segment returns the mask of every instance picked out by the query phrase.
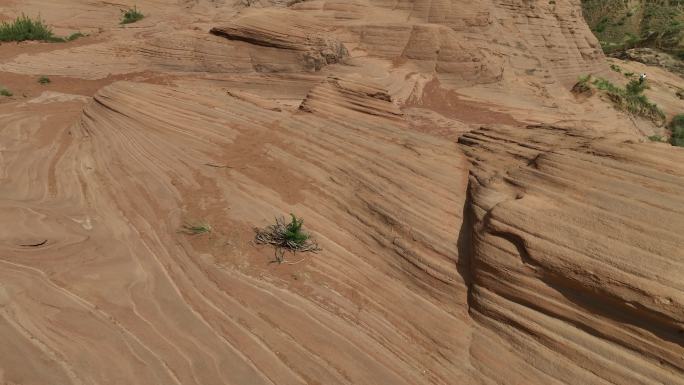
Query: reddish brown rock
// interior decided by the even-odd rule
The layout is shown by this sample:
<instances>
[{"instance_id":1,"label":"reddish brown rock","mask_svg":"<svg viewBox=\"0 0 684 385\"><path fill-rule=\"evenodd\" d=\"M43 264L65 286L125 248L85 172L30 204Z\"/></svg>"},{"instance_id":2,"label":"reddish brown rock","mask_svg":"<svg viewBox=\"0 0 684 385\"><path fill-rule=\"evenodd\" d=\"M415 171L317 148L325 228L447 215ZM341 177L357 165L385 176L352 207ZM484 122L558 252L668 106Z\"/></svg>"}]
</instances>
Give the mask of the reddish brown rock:
<instances>
[{"instance_id":1,"label":"reddish brown rock","mask_svg":"<svg viewBox=\"0 0 684 385\"><path fill-rule=\"evenodd\" d=\"M204 384L480 384L682 384L682 235L683 154L669 145L644 141L655 127L618 111L598 98L578 98L569 91L579 75L590 73L614 78L574 2L376 0L138 1L145 20L119 26L120 5L82 0L0 0L0 19L39 14L62 35L80 30L90 35L69 43L0 44L0 83L15 95L0 98L0 226L0 384ZM253 230L291 212L298 215L323 249L320 253L287 254L283 264L273 263L274 250L253 244ZM679 106L663 91L674 89L669 74L653 71L651 95L672 115ZM191 235L183 231L184 224L209 224L210 233ZM38 83L39 75L52 79L48 85Z\"/></svg>"}]
</instances>

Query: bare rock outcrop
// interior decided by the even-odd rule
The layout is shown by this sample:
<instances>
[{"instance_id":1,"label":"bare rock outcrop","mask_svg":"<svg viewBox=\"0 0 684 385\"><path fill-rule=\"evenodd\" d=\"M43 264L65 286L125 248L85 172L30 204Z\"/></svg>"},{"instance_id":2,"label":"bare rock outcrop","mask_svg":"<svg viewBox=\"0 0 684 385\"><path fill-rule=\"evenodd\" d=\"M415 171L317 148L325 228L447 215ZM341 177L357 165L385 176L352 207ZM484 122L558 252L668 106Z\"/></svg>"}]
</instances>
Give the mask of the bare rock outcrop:
<instances>
[{"instance_id":1,"label":"bare rock outcrop","mask_svg":"<svg viewBox=\"0 0 684 385\"><path fill-rule=\"evenodd\" d=\"M0 84L14 90L14 97L0 97L0 309L0 384L107 385L310 385L578 385L683 384L684 372L684 284L682 278L684 208L684 153L662 143L647 143L631 118L595 98L575 98L569 91L579 75L605 73L608 67L594 37L582 21L578 2L535 0L323 0L305 1L161 0L137 2L146 17L138 23L119 26L120 5L86 0L0 2L0 19L37 12L60 31L88 30L93 34L72 42L0 44ZM289 212L301 217L323 250L318 254L286 255L287 264L272 263L274 250L253 244L254 230ZM654 71L652 92L673 94L663 106L671 113L680 106L673 79ZM180 231L189 223L208 223L212 231L191 235ZM38 83L38 76L50 76L49 84Z\"/></svg>"},{"instance_id":2,"label":"bare rock outcrop","mask_svg":"<svg viewBox=\"0 0 684 385\"><path fill-rule=\"evenodd\" d=\"M327 32L325 27L314 19L277 11L268 12L262 11L255 15L239 17L229 25L211 28L211 33L232 40L243 41L258 46L296 52L299 57L304 70L318 71L327 65L341 62L348 54L347 50L343 44ZM264 51L260 58L258 54L253 55L253 60L258 61L254 68L259 72L272 72L280 70L282 65L282 60L275 60L282 56L282 51L275 51L271 61L264 59L270 56ZM303 68L294 68L301 71Z\"/></svg>"},{"instance_id":3,"label":"bare rock outcrop","mask_svg":"<svg viewBox=\"0 0 684 385\"><path fill-rule=\"evenodd\" d=\"M684 384L684 292L681 280L684 238L678 230L683 224L684 152L664 146L634 143L627 137L602 137L582 131L541 126L516 129L502 126L485 128L465 135L458 141L475 166L471 172L469 192L473 242L469 262L471 284L469 297L470 313L479 323L512 343L528 356L527 365L539 371L538 379L548 378L561 383L613 384Z\"/></svg>"}]
</instances>

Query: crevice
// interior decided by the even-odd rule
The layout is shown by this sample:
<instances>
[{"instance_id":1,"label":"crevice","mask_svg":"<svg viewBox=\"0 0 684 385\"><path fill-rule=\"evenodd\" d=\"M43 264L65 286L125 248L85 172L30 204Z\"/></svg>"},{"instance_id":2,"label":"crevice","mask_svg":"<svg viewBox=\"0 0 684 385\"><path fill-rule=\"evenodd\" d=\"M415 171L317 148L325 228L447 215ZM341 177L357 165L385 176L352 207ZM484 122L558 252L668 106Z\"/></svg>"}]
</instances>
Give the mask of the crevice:
<instances>
[{"instance_id":1,"label":"crevice","mask_svg":"<svg viewBox=\"0 0 684 385\"><path fill-rule=\"evenodd\" d=\"M234 33L229 32L225 29L216 28L212 28L209 32L213 35L223 37L230 40L240 41L259 46L289 50L300 51L293 47L292 44L280 44L273 40L267 40L252 36L248 36L244 34Z\"/></svg>"},{"instance_id":2,"label":"crevice","mask_svg":"<svg viewBox=\"0 0 684 385\"><path fill-rule=\"evenodd\" d=\"M463 205L462 218L462 222L457 241L458 259L456 265L457 271L463 280L467 291L467 304L469 313L472 303L472 289L474 257L474 244L473 246L474 233L475 215L473 207L473 203L471 181L468 181L465 200Z\"/></svg>"}]
</instances>

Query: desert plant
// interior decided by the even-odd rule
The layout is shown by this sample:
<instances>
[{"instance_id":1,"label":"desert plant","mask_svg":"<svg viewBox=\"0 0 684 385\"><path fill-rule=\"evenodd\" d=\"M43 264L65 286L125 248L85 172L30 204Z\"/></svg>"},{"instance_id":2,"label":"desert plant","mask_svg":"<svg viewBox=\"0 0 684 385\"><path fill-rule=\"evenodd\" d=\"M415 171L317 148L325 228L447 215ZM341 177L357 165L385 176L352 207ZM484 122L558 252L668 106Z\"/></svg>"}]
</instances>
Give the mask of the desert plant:
<instances>
[{"instance_id":1,"label":"desert plant","mask_svg":"<svg viewBox=\"0 0 684 385\"><path fill-rule=\"evenodd\" d=\"M677 114L671 121L669 125L671 132L671 144L677 146L684 147L684 114Z\"/></svg>"},{"instance_id":2,"label":"desert plant","mask_svg":"<svg viewBox=\"0 0 684 385\"><path fill-rule=\"evenodd\" d=\"M608 20L609 21L607 17L603 17L596 26L595 28L595 32L600 33L604 32L608 24Z\"/></svg>"},{"instance_id":3,"label":"desert plant","mask_svg":"<svg viewBox=\"0 0 684 385\"><path fill-rule=\"evenodd\" d=\"M291 219L288 223L284 217L275 218L275 224L266 227L262 229L255 228L255 243L272 245L275 250L275 262L281 263L285 262L284 257L285 251L298 252L316 252L320 251L318 244L312 239L310 235L302 230L303 223L303 219L297 218L294 214L290 214Z\"/></svg>"},{"instance_id":4,"label":"desert plant","mask_svg":"<svg viewBox=\"0 0 684 385\"><path fill-rule=\"evenodd\" d=\"M656 134L656 135L647 136L650 141L660 142L664 141L663 140L662 136Z\"/></svg>"},{"instance_id":5,"label":"desert plant","mask_svg":"<svg viewBox=\"0 0 684 385\"><path fill-rule=\"evenodd\" d=\"M9 90L8 89L1 86L0 87L0 96L10 97L13 96L13 93Z\"/></svg>"},{"instance_id":6,"label":"desert plant","mask_svg":"<svg viewBox=\"0 0 684 385\"><path fill-rule=\"evenodd\" d=\"M287 224L286 229L285 236L285 240L289 243L291 243L298 246L301 245L309 239L309 234L302 232L303 219L299 219L293 214L291 214L291 222Z\"/></svg>"},{"instance_id":7,"label":"desert plant","mask_svg":"<svg viewBox=\"0 0 684 385\"><path fill-rule=\"evenodd\" d=\"M629 113L647 118L659 124L663 124L665 120L665 115L661 109L655 104L650 102L643 92L647 86L645 82L640 82L635 79L630 81L625 88L618 87L606 79L600 78L596 78L592 83L596 88L605 92L608 97L618 109L629 112Z\"/></svg>"},{"instance_id":8,"label":"desert plant","mask_svg":"<svg viewBox=\"0 0 684 385\"><path fill-rule=\"evenodd\" d=\"M30 40L40 41L57 42L65 41L64 39L54 36L52 30L42 20L38 19L34 20L25 15L17 17L14 21L0 23L0 41L16 41L18 42Z\"/></svg>"},{"instance_id":9,"label":"desert plant","mask_svg":"<svg viewBox=\"0 0 684 385\"><path fill-rule=\"evenodd\" d=\"M589 83L591 79L591 75L585 75L587 76L582 76L579 78L577 83L573 86L572 91L574 93L580 94L589 93L591 92L590 84Z\"/></svg>"},{"instance_id":10,"label":"desert plant","mask_svg":"<svg viewBox=\"0 0 684 385\"><path fill-rule=\"evenodd\" d=\"M51 83L51 81L48 77L44 76L42 76L38 79L38 83L42 85L46 85L50 83Z\"/></svg>"},{"instance_id":11,"label":"desert plant","mask_svg":"<svg viewBox=\"0 0 684 385\"><path fill-rule=\"evenodd\" d=\"M597 89L610 92L616 92L616 93L620 92L620 91L619 87L617 87L611 82L610 81L603 78L597 78L592 83Z\"/></svg>"},{"instance_id":12,"label":"desert plant","mask_svg":"<svg viewBox=\"0 0 684 385\"><path fill-rule=\"evenodd\" d=\"M612 70L616 72L621 73L622 71L622 70L619 66L614 64L610 64L611 71Z\"/></svg>"},{"instance_id":13,"label":"desert plant","mask_svg":"<svg viewBox=\"0 0 684 385\"><path fill-rule=\"evenodd\" d=\"M86 35L80 32L75 32L68 36L69 37L64 38L65 41L72 41L82 37L85 37Z\"/></svg>"},{"instance_id":14,"label":"desert plant","mask_svg":"<svg viewBox=\"0 0 684 385\"><path fill-rule=\"evenodd\" d=\"M136 22L143 19L145 17L143 13L142 13L137 9L137 5L132 8L127 9L129 10L121 10L122 14L122 19L120 24L128 24Z\"/></svg>"},{"instance_id":15,"label":"desert plant","mask_svg":"<svg viewBox=\"0 0 684 385\"><path fill-rule=\"evenodd\" d=\"M633 96L637 96L643 93L643 92L647 87L646 82L634 79L629 81L625 88L628 94Z\"/></svg>"},{"instance_id":16,"label":"desert plant","mask_svg":"<svg viewBox=\"0 0 684 385\"><path fill-rule=\"evenodd\" d=\"M187 224L183 225L183 227L182 231L186 233L187 234L195 235L199 234L208 233L212 231L212 229L210 225L205 223L199 223L195 224Z\"/></svg>"}]
</instances>

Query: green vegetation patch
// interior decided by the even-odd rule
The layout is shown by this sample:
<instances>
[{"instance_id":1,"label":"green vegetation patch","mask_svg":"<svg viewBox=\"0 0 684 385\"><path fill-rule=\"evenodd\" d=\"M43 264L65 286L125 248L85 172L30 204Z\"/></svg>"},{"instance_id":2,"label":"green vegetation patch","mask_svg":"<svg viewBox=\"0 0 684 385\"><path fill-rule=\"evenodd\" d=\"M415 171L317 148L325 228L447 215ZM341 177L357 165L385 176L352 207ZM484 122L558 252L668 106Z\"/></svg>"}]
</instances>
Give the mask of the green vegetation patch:
<instances>
[{"instance_id":1,"label":"green vegetation patch","mask_svg":"<svg viewBox=\"0 0 684 385\"><path fill-rule=\"evenodd\" d=\"M4 87L0 86L0 96L10 97L14 95L13 94L11 91Z\"/></svg>"},{"instance_id":2,"label":"green vegetation patch","mask_svg":"<svg viewBox=\"0 0 684 385\"><path fill-rule=\"evenodd\" d=\"M46 85L51 83L51 81L48 77L44 76L42 76L38 79L38 83L42 85Z\"/></svg>"},{"instance_id":3,"label":"green vegetation patch","mask_svg":"<svg viewBox=\"0 0 684 385\"><path fill-rule=\"evenodd\" d=\"M122 17L121 24L128 24L136 22L141 20L146 16L136 8L138 7L134 5L134 7L127 10L122 10Z\"/></svg>"},{"instance_id":4,"label":"green vegetation patch","mask_svg":"<svg viewBox=\"0 0 684 385\"><path fill-rule=\"evenodd\" d=\"M671 131L671 144L677 146L684 147L684 114L679 114L674 117L670 123L669 128Z\"/></svg>"},{"instance_id":5,"label":"green vegetation patch","mask_svg":"<svg viewBox=\"0 0 684 385\"><path fill-rule=\"evenodd\" d=\"M633 115L640 116L651 120L660 125L664 124L665 120L665 113L655 104L650 102L648 98L643 93L647 87L647 83L634 79L629 81L624 88L617 86L608 80L601 78L596 78L592 80L591 76L580 77L578 82L573 88L573 92L578 93L590 92L592 88L602 91L618 109L625 111Z\"/></svg>"},{"instance_id":6,"label":"green vegetation patch","mask_svg":"<svg viewBox=\"0 0 684 385\"><path fill-rule=\"evenodd\" d=\"M210 225L205 223L198 223L196 224L187 224L183 225L182 233L183 232L187 234L194 235L209 233L213 230L212 229Z\"/></svg>"},{"instance_id":7,"label":"green vegetation patch","mask_svg":"<svg viewBox=\"0 0 684 385\"><path fill-rule=\"evenodd\" d=\"M12 21L0 23L0 42L8 42L12 41L16 42L29 41L60 42L72 41L86 35L79 32L74 33L69 36L64 38L55 36L51 28L40 18L33 19L23 14Z\"/></svg>"},{"instance_id":8,"label":"green vegetation patch","mask_svg":"<svg viewBox=\"0 0 684 385\"><path fill-rule=\"evenodd\" d=\"M82 37L85 37L86 35L80 32L75 32L77 33L73 33L65 38L63 39L66 41L72 41Z\"/></svg>"},{"instance_id":9,"label":"green vegetation patch","mask_svg":"<svg viewBox=\"0 0 684 385\"><path fill-rule=\"evenodd\" d=\"M572 89L572 92L578 94L591 94L592 91L590 83L591 75L587 75L579 78L578 82L576 83Z\"/></svg>"},{"instance_id":10,"label":"green vegetation patch","mask_svg":"<svg viewBox=\"0 0 684 385\"><path fill-rule=\"evenodd\" d=\"M65 40L54 35L50 27L45 24L42 20L38 19L34 20L24 14L13 21L0 23L0 41L6 42L11 41L15 41L19 42L24 41L37 41L60 42Z\"/></svg>"},{"instance_id":11,"label":"green vegetation patch","mask_svg":"<svg viewBox=\"0 0 684 385\"><path fill-rule=\"evenodd\" d=\"M632 1L620 0L582 0L583 15L589 26L600 42L605 53L612 53L640 47L657 48L684 57L684 51L681 44L684 39L684 1L680 0L636 0Z\"/></svg>"},{"instance_id":12,"label":"green vegetation patch","mask_svg":"<svg viewBox=\"0 0 684 385\"><path fill-rule=\"evenodd\" d=\"M271 245L275 248L275 262L281 263L285 262L284 255L285 251L298 252L317 252L321 250L317 243L312 239L310 235L303 230L303 219L297 218L294 214L290 214L291 219L288 223L284 217L274 218L276 223L261 229L255 227L255 243Z\"/></svg>"}]
</instances>

